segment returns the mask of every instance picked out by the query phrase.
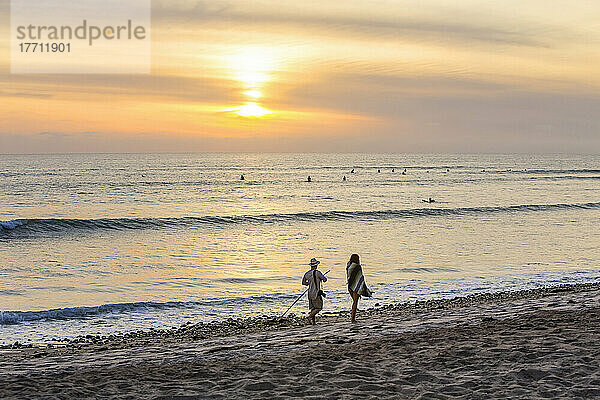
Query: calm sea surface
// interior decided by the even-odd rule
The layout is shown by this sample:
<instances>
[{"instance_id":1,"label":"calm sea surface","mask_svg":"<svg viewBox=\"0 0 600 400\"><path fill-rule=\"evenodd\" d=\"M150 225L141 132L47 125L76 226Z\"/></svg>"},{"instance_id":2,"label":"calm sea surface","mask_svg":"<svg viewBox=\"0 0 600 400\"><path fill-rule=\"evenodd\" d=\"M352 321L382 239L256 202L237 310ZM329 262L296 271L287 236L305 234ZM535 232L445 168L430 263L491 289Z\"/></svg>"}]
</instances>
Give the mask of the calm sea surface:
<instances>
[{"instance_id":1,"label":"calm sea surface","mask_svg":"<svg viewBox=\"0 0 600 400\"><path fill-rule=\"evenodd\" d=\"M367 282L376 294L360 304L364 308L391 303L600 280L600 156L299 154L95 154L91 155L0 155L0 343L45 341L54 338L176 326L183 323L253 315L281 313L303 289L300 282L311 256L321 259L321 270L330 270L325 307L328 312L350 307L350 300L345 288L345 264L352 252L360 254ZM301 301L291 312L306 312L306 301Z\"/></svg>"}]
</instances>

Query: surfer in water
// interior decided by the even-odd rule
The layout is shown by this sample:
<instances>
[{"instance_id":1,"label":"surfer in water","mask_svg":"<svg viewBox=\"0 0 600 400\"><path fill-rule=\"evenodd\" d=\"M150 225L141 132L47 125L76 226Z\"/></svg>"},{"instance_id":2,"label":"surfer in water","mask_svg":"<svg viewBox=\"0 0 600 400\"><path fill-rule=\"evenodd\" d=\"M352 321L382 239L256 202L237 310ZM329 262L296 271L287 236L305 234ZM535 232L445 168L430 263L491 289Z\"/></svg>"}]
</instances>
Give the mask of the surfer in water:
<instances>
[{"instance_id":1,"label":"surfer in water","mask_svg":"<svg viewBox=\"0 0 600 400\"><path fill-rule=\"evenodd\" d=\"M242 174L240 178L241 181L244 181L245 180L245 176Z\"/></svg>"},{"instance_id":2,"label":"surfer in water","mask_svg":"<svg viewBox=\"0 0 600 400\"><path fill-rule=\"evenodd\" d=\"M312 180L310 176L308 176L307 181L308 182L312 182Z\"/></svg>"},{"instance_id":3,"label":"surfer in water","mask_svg":"<svg viewBox=\"0 0 600 400\"><path fill-rule=\"evenodd\" d=\"M434 199L430 197L430 198L426 200L425 199L421 200L426 203L435 203L435 200Z\"/></svg>"}]
</instances>

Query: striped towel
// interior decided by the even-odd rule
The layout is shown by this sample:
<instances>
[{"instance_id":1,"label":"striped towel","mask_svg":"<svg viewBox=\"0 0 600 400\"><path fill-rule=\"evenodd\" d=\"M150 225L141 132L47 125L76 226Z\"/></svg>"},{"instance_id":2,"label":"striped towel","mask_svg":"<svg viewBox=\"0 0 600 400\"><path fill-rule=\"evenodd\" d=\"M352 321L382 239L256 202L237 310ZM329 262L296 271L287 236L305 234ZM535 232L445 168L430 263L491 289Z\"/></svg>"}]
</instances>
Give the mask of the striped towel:
<instances>
[{"instance_id":1,"label":"striped towel","mask_svg":"<svg viewBox=\"0 0 600 400\"><path fill-rule=\"evenodd\" d=\"M368 288L365 283L361 265L356 263L351 263L349 262L347 266L347 275L348 285L349 289L358 294L362 296L368 297L372 297L372 293Z\"/></svg>"}]
</instances>

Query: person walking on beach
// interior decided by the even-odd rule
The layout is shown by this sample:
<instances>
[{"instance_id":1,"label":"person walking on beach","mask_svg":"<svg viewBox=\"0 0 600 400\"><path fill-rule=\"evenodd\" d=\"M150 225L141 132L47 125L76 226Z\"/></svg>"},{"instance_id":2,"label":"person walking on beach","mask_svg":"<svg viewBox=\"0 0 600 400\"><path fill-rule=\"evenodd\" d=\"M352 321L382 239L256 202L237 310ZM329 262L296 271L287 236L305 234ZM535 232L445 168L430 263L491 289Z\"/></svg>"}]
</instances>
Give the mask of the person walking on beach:
<instances>
[{"instance_id":1,"label":"person walking on beach","mask_svg":"<svg viewBox=\"0 0 600 400\"><path fill-rule=\"evenodd\" d=\"M352 254L348 263L347 264L347 272L348 290L353 300L353 303L351 313L351 322L356 323L356 314L359 300L361 296L370 297L372 296L372 292L368 288L365 282L358 254Z\"/></svg>"},{"instance_id":2,"label":"person walking on beach","mask_svg":"<svg viewBox=\"0 0 600 400\"><path fill-rule=\"evenodd\" d=\"M309 308L310 312L308 317L309 321L312 325L316 325L316 314L323 309L323 297L324 295L321 289L321 282L326 282L327 280L326 276L316 269L320 263L315 257L310 260L310 265L311 269L305 273L302 280L302 285L309 286L308 290Z\"/></svg>"}]
</instances>

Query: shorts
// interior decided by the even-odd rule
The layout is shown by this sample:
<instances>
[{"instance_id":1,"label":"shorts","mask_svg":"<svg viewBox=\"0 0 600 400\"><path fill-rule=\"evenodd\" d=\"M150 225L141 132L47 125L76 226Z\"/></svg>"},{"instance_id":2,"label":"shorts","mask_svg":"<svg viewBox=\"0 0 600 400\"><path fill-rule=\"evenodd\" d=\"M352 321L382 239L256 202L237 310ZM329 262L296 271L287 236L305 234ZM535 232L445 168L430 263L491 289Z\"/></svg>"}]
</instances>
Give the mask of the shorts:
<instances>
[{"instance_id":1,"label":"shorts","mask_svg":"<svg viewBox=\"0 0 600 400\"><path fill-rule=\"evenodd\" d=\"M323 308L323 298L320 296L316 296L318 297L314 299L310 299L309 297L309 307L310 311L315 310L322 310Z\"/></svg>"}]
</instances>

